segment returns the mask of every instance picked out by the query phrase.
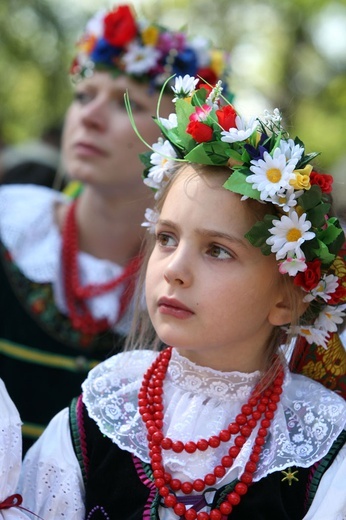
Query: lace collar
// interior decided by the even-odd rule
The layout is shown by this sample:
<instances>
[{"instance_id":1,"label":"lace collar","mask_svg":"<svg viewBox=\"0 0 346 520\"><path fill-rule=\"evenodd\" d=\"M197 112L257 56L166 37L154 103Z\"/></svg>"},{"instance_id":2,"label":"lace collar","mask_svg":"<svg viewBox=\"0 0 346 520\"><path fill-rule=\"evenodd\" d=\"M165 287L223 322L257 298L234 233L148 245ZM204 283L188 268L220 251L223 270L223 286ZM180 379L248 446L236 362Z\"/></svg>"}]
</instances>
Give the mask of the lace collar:
<instances>
[{"instance_id":1,"label":"lace collar","mask_svg":"<svg viewBox=\"0 0 346 520\"><path fill-rule=\"evenodd\" d=\"M308 467L322 458L329 450L333 442L345 427L346 419L346 404L343 399L321 385L305 377L286 372L282 398L277 411L255 476L256 481L269 473L295 465ZM243 374L238 372L222 373L203 367L199 367L181 356L174 349L164 385L164 402L165 408L164 433L171 438L186 441L209 437L223 429L232 421L248 398L259 377L259 373ZM120 447L149 462L145 429L137 408L137 394L145 371L157 354L151 351L133 351L119 354L102 363L92 370L83 385L83 400L90 416L98 424L100 431ZM194 479L209 472L227 452L227 443L223 443L215 450L209 449L201 454L197 452L193 454L164 452L164 464L173 474ZM239 475L248 460L256 432L253 433L232 466L232 479Z\"/></svg>"},{"instance_id":2,"label":"lace collar","mask_svg":"<svg viewBox=\"0 0 346 520\"><path fill-rule=\"evenodd\" d=\"M34 185L13 185L0 187L0 234L3 244L9 251L14 261L24 275L30 280L37 283L51 283L53 287L54 299L57 306L62 313L67 314L67 310L62 283L61 256L61 236L54 217L54 207L57 202L68 202L69 198L59 192L45 187ZM104 283L120 275L124 268L107 260L97 258L81 251L79 255L79 261L82 284L96 283ZM116 322L120 307L121 286L115 290L89 300L90 309L94 317L99 319L105 317L111 322ZM117 326L117 330L124 332L128 330L128 316L125 316Z\"/></svg>"}]
</instances>

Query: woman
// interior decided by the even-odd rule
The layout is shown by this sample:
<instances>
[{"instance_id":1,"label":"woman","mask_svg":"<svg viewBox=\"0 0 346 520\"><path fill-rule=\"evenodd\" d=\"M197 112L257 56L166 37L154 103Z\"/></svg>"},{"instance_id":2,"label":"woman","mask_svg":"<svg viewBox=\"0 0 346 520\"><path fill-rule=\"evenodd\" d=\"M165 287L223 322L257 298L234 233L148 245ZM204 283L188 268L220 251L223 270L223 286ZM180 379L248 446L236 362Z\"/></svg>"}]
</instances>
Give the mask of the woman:
<instances>
[{"instance_id":1,"label":"woman","mask_svg":"<svg viewBox=\"0 0 346 520\"><path fill-rule=\"evenodd\" d=\"M134 276L138 267L141 238L140 223L149 198L138 181L140 146L128 119L124 103L124 93L128 90L134 102L135 119L139 129L148 141L156 139L157 131L150 120L158 98L158 88L173 74L193 70L210 83L215 83L222 71L218 53L213 53L205 42L189 42L184 33L174 32L142 20L138 22L129 7L125 5L108 12L98 12L88 24L85 33L78 43L78 52L71 68L71 75L75 83L75 98L67 112L62 142L63 164L71 179L81 182L84 187L80 196L74 201L55 191L35 186L2 187L0 193L0 235L2 244L1 293L1 309L7 308L6 319L0 327L0 372L22 417L25 448L41 433L48 420L78 392L87 371L111 352L120 350L128 327ZM161 101L163 113L168 112L168 101L164 95Z\"/></svg>"}]
</instances>

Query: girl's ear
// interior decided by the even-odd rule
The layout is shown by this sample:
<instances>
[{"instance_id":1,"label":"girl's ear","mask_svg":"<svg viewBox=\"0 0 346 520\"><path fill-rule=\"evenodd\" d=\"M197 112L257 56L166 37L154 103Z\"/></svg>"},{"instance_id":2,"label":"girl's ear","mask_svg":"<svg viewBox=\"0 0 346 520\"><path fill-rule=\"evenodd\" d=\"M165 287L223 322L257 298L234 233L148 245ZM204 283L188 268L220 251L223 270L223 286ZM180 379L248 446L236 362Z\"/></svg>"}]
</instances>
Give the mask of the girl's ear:
<instances>
[{"instance_id":1,"label":"girl's ear","mask_svg":"<svg viewBox=\"0 0 346 520\"><path fill-rule=\"evenodd\" d=\"M309 304L310 303L302 301L304 296L301 289L298 287L286 287L284 291L272 307L269 313L268 319L271 325L276 326L281 326L292 323L296 323L308 308Z\"/></svg>"}]
</instances>

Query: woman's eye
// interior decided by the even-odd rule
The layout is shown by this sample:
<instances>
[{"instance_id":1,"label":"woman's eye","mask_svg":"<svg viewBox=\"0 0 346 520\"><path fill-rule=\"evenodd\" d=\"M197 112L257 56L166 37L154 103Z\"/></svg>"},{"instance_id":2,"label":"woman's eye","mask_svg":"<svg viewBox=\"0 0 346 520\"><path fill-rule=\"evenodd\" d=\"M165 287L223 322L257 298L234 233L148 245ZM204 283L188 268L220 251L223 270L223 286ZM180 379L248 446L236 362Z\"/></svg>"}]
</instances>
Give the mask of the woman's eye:
<instances>
[{"instance_id":1,"label":"woman's eye","mask_svg":"<svg viewBox=\"0 0 346 520\"><path fill-rule=\"evenodd\" d=\"M75 101L79 102L81 104L85 104L89 102L93 99L93 95L90 93L81 91L77 92L79 91L75 92L74 97Z\"/></svg>"},{"instance_id":2,"label":"woman's eye","mask_svg":"<svg viewBox=\"0 0 346 520\"><path fill-rule=\"evenodd\" d=\"M174 246L176 242L174 238L171 236L167 234L163 233L158 233L156 236L156 240L159 245L165 247L170 247Z\"/></svg>"},{"instance_id":3,"label":"woman's eye","mask_svg":"<svg viewBox=\"0 0 346 520\"><path fill-rule=\"evenodd\" d=\"M232 254L226 249L220 246L216 245L212 245L208 250L208 254L213 257L216 258L223 259L227 259L232 258Z\"/></svg>"}]
</instances>

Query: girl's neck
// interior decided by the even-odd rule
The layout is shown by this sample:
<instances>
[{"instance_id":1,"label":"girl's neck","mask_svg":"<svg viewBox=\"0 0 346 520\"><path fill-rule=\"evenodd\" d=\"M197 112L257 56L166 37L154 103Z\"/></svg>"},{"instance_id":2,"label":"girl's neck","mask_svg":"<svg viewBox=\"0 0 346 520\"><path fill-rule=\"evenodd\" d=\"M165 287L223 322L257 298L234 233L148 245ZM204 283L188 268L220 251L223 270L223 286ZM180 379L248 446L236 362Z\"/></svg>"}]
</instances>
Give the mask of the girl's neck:
<instances>
[{"instance_id":1,"label":"girl's neck","mask_svg":"<svg viewBox=\"0 0 346 520\"><path fill-rule=\"evenodd\" d=\"M104 195L91 189L87 186L79 197L76 211L76 215L78 232L79 250L87 253L98 258L106 259L121 265L126 265L130 259L138 253L143 235L143 229L140 225L143 220L144 211L148 201L130 201L114 196ZM58 205L56 214L60 233L64 224L68 205Z\"/></svg>"}]
</instances>

